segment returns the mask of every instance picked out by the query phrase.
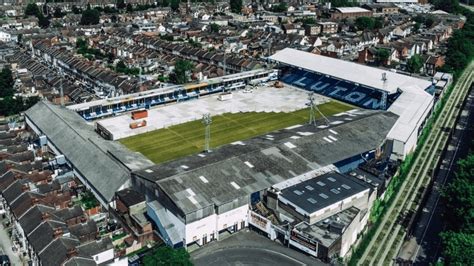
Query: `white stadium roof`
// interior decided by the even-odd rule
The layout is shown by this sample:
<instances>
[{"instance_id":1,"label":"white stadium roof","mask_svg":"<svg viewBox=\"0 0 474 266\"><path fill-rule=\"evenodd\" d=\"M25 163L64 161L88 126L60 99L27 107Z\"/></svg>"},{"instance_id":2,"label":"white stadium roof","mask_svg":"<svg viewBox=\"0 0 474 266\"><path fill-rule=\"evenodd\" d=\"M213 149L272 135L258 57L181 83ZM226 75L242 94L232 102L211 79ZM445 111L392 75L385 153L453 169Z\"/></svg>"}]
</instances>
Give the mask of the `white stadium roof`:
<instances>
[{"instance_id":1,"label":"white stadium roof","mask_svg":"<svg viewBox=\"0 0 474 266\"><path fill-rule=\"evenodd\" d=\"M371 11L363 8L357 7L340 7L335 9L342 13L356 13L365 12L369 12Z\"/></svg>"},{"instance_id":2,"label":"white stadium roof","mask_svg":"<svg viewBox=\"0 0 474 266\"><path fill-rule=\"evenodd\" d=\"M352 82L357 83L380 90L387 91L389 94L397 92L397 90L415 86L422 90L426 89L431 85L430 81L416 78L392 72L355 63L332 58L289 48L286 48L272 55L270 59L286 64L327 75ZM386 72L386 86L384 86L381 75Z\"/></svg>"},{"instance_id":3,"label":"white stadium roof","mask_svg":"<svg viewBox=\"0 0 474 266\"><path fill-rule=\"evenodd\" d=\"M433 105L434 97L424 90L433 84L429 81L375 68L350 62L323 56L288 48L287 48L272 55L271 59L292 66L316 72L351 82L365 85L376 89L383 90L393 93L399 89L403 92L387 110L394 113L400 117L392 128L387 137L401 142L408 146L407 151L415 147L417 138L418 130L428 115ZM387 83L385 89L381 79L382 73L386 73Z\"/></svg>"}]
</instances>

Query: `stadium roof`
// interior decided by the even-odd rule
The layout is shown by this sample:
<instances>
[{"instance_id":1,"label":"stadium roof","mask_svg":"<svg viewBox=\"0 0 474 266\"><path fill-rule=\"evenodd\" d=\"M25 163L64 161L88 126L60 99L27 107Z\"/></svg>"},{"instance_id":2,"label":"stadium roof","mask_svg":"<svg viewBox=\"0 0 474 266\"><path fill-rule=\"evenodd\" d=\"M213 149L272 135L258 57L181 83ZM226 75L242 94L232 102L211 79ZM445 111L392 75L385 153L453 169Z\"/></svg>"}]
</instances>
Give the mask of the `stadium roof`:
<instances>
[{"instance_id":1,"label":"stadium roof","mask_svg":"<svg viewBox=\"0 0 474 266\"><path fill-rule=\"evenodd\" d=\"M431 110L431 106L433 105L434 97L427 92L415 86L408 86L403 89L403 92L389 108L388 110L398 115L399 118L387 138L399 140L406 143L412 134L418 134L418 126Z\"/></svg>"},{"instance_id":2,"label":"stadium roof","mask_svg":"<svg viewBox=\"0 0 474 266\"><path fill-rule=\"evenodd\" d=\"M366 190L370 188L363 182L358 179L335 172L331 172L305 181L283 189L280 196L286 199L299 208L305 211L309 215L340 201Z\"/></svg>"},{"instance_id":3,"label":"stadium roof","mask_svg":"<svg viewBox=\"0 0 474 266\"><path fill-rule=\"evenodd\" d=\"M416 87L422 91L431 86L431 82L425 80L404 75L347 61L314 54L290 48L285 48L271 56L270 59L277 61L281 63L301 68L348 81L368 86L378 90L387 91L389 94L396 93L398 88L402 90L407 87ZM382 73L386 73L386 82L385 87L382 78Z\"/></svg>"},{"instance_id":4,"label":"stadium roof","mask_svg":"<svg viewBox=\"0 0 474 266\"><path fill-rule=\"evenodd\" d=\"M26 116L42 133L46 135L55 148L64 155L73 166L87 181L92 186L102 199L109 203L115 192L130 180L130 171L137 170L153 165L153 163L138 153L132 152L127 149L119 143L107 141L96 134L93 127L89 125L75 112L52 104L44 101L42 101L26 111Z\"/></svg>"},{"instance_id":5,"label":"stadium roof","mask_svg":"<svg viewBox=\"0 0 474 266\"><path fill-rule=\"evenodd\" d=\"M177 90L184 89L189 89L194 86L198 87L202 86L206 86L209 84L218 84L230 81L243 79L259 74L263 74L272 70L262 68L253 70L237 73L215 78L207 79L195 84L175 85L171 85L161 88L154 89L143 92L137 92L111 98L103 99L71 105L67 106L67 108L75 111L80 111L87 110L92 107L103 106L107 106L113 104L121 103L124 101L135 99L140 99L173 92Z\"/></svg>"},{"instance_id":6,"label":"stadium roof","mask_svg":"<svg viewBox=\"0 0 474 266\"><path fill-rule=\"evenodd\" d=\"M398 117L388 112L361 110L354 110L331 117L329 127L325 125L315 126L306 125L294 126L265 135L244 141L237 142L218 148L211 153L194 155L148 168L134 173L139 176L152 182L156 182L161 188L185 214L190 213L211 205L219 206L250 194L278 184L280 188L291 185L293 180L304 175L309 178L322 169L337 162L376 148L382 143Z\"/></svg>"}]
</instances>

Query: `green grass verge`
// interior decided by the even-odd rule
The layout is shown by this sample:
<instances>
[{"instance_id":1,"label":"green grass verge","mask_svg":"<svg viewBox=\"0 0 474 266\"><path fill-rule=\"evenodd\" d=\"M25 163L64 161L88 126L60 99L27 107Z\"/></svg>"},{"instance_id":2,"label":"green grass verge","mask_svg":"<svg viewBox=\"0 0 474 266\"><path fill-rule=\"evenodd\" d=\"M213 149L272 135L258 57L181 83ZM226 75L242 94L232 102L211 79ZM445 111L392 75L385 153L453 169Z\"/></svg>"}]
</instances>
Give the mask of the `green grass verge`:
<instances>
[{"instance_id":1,"label":"green grass verge","mask_svg":"<svg viewBox=\"0 0 474 266\"><path fill-rule=\"evenodd\" d=\"M120 142L130 149L141 153L155 163L160 163L189 155L198 153L202 151L204 146L204 127L199 119L198 120L134 136L120 140ZM247 139L298 124L306 123L309 119L309 112L307 108L293 112L287 113L276 113L252 112L220 115L212 117L211 134L211 149L234 142ZM355 108L350 105L336 101L332 101L318 106L321 112L327 116L353 109Z\"/></svg>"}]
</instances>

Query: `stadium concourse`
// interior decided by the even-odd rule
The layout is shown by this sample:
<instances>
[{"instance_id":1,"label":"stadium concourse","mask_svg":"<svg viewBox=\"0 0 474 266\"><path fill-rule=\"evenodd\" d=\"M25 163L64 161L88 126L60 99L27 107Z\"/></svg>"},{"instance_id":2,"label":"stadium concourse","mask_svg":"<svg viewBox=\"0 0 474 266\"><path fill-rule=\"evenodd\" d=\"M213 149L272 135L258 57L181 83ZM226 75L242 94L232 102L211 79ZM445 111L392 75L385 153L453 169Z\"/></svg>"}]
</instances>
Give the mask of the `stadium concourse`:
<instances>
[{"instance_id":1,"label":"stadium concourse","mask_svg":"<svg viewBox=\"0 0 474 266\"><path fill-rule=\"evenodd\" d=\"M284 82L297 87L333 98L367 109L376 109L387 110L396 114L400 117L386 138L394 140L393 155L395 159L402 159L409 153L415 149L419 136L426 120L431 113L434 105L434 85L429 81L371 67L289 48L285 48L269 58L281 67L280 79Z\"/></svg>"}]
</instances>

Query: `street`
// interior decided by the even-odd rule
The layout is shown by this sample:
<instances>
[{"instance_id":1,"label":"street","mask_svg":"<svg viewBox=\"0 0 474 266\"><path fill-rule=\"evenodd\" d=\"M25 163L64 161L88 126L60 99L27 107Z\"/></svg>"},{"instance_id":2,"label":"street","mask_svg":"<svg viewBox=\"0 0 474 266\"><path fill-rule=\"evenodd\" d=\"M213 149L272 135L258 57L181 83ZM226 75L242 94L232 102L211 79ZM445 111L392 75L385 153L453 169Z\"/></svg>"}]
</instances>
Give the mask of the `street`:
<instances>
[{"instance_id":1,"label":"street","mask_svg":"<svg viewBox=\"0 0 474 266\"><path fill-rule=\"evenodd\" d=\"M435 177L433 189L423 209L422 213L414 227L413 236L402 245L398 258L411 261L416 265L425 265L436 262L441 255L441 246L439 234L445 227L445 220L443 216L445 206L440 199L440 191L442 187L454 177L457 161L468 153L469 143L474 132L474 90L471 90L467 98L466 104L461 113L461 115L449 144L448 148L442 159L442 163Z\"/></svg>"},{"instance_id":2,"label":"street","mask_svg":"<svg viewBox=\"0 0 474 266\"><path fill-rule=\"evenodd\" d=\"M223 240L213 242L190 253L192 260L195 265L257 265L261 266L265 265L269 265L273 266L278 265L326 265L326 264L312 257L306 255L300 252L282 245L279 242L273 241L253 231L241 231Z\"/></svg>"},{"instance_id":3,"label":"street","mask_svg":"<svg viewBox=\"0 0 474 266\"><path fill-rule=\"evenodd\" d=\"M12 265L23 265L18 255L13 252L12 249L12 243L5 228L4 228L2 223L0 223L0 246L3 250L4 252L9 258Z\"/></svg>"}]
</instances>

